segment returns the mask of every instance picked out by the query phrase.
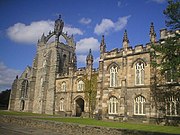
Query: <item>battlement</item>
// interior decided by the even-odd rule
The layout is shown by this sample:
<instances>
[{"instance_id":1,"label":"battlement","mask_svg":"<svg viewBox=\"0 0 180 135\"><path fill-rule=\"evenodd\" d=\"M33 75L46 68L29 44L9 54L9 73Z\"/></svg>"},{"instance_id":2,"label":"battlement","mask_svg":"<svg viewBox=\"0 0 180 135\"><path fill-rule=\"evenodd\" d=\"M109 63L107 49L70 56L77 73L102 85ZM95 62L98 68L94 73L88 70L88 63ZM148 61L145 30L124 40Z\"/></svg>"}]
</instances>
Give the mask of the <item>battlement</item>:
<instances>
[{"instance_id":1,"label":"battlement","mask_svg":"<svg viewBox=\"0 0 180 135\"><path fill-rule=\"evenodd\" d=\"M141 45L137 45L133 48L132 46L128 47L127 50L126 50L122 48L119 49L117 48L110 51L105 52L104 55L105 53L104 57L107 58L119 57L127 55L133 55L139 53L145 53L150 50L151 46L151 44L149 43L147 43L146 46Z\"/></svg>"}]
</instances>

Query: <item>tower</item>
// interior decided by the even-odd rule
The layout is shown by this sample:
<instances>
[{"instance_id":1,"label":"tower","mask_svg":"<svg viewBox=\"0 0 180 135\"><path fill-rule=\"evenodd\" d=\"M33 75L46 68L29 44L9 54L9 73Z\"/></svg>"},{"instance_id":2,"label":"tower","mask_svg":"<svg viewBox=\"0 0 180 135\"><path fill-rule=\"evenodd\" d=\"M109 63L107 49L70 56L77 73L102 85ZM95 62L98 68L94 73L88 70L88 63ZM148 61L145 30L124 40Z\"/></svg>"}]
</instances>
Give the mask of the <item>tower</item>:
<instances>
[{"instance_id":1,"label":"tower","mask_svg":"<svg viewBox=\"0 0 180 135\"><path fill-rule=\"evenodd\" d=\"M127 34L127 30L125 30L123 38L123 49L126 50L127 50L127 49L129 45L129 40Z\"/></svg>"},{"instance_id":2,"label":"tower","mask_svg":"<svg viewBox=\"0 0 180 135\"><path fill-rule=\"evenodd\" d=\"M91 76L93 67L93 56L90 48L89 53L86 58L86 72L89 73L87 74Z\"/></svg>"},{"instance_id":3,"label":"tower","mask_svg":"<svg viewBox=\"0 0 180 135\"><path fill-rule=\"evenodd\" d=\"M103 53L106 52L106 46L104 38L104 35L102 35L102 38L100 46L100 54L102 58Z\"/></svg>"},{"instance_id":4,"label":"tower","mask_svg":"<svg viewBox=\"0 0 180 135\"><path fill-rule=\"evenodd\" d=\"M150 31L149 35L150 37L150 41L151 43L155 43L156 41L156 34L154 28L153 22L151 22Z\"/></svg>"}]
</instances>

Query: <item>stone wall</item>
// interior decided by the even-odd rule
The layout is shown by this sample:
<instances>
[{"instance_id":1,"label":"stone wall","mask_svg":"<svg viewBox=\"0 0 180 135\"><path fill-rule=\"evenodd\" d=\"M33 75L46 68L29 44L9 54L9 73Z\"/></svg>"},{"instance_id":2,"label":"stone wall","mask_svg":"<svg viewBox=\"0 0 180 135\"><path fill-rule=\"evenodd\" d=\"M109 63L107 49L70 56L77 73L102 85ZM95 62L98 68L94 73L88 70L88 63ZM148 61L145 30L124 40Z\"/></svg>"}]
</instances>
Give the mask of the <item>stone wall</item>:
<instances>
[{"instance_id":1,"label":"stone wall","mask_svg":"<svg viewBox=\"0 0 180 135\"><path fill-rule=\"evenodd\" d=\"M138 131L122 129L111 128L103 127L92 126L75 124L69 123L56 122L52 121L48 121L38 120L34 118L26 117L26 118L14 116L0 116L1 122L16 124L23 126L34 127L42 129L46 129L58 132L65 135L171 135L169 134L152 132Z\"/></svg>"}]
</instances>

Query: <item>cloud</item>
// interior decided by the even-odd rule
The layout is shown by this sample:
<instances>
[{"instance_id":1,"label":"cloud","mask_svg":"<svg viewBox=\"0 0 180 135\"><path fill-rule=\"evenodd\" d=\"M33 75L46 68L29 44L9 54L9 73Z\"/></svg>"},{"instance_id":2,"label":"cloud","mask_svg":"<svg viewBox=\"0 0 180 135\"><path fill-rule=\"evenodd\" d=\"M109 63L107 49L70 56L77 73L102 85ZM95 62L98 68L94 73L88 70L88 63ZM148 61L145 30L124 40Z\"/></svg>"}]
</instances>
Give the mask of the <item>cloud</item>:
<instances>
[{"instance_id":1,"label":"cloud","mask_svg":"<svg viewBox=\"0 0 180 135\"><path fill-rule=\"evenodd\" d=\"M110 19L103 19L100 24L96 24L94 31L94 33L98 34L96 35L104 34L108 34L109 31L115 27L114 25L114 21L113 23Z\"/></svg>"},{"instance_id":2,"label":"cloud","mask_svg":"<svg viewBox=\"0 0 180 135\"><path fill-rule=\"evenodd\" d=\"M99 63L99 61L100 57L98 57L94 59L94 63Z\"/></svg>"},{"instance_id":3,"label":"cloud","mask_svg":"<svg viewBox=\"0 0 180 135\"><path fill-rule=\"evenodd\" d=\"M50 30L53 31L54 29L54 21L48 20L44 21L44 20L41 21L31 22L31 24L27 25L23 23L17 23L7 29L7 34L9 38L13 41L21 43L30 44L36 44L38 40L44 32L45 35L47 35ZM80 29L70 26L65 26L63 30L64 32L68 32L70 34L78 35L82 35L83 33Z\"/></svg>"},{"instance_id":4,"label":"cloud","mask_svg":"<svg viewBox=\"0 0 180 135\"><path fill-rule=\"evenodd\" d=\"M77 61L80 63L86 63L86 59L87 55L77 55Z\"/></svg>"},{"instance_id":5,"label":"cloud","mask_svg":"<svg viewBox=\"0 0 180 135\"><path fill-rule=\"evenodd\" d=\"M128 21L128 19L132 16L130 15L122 17L120 17L118 18L117 22L114 22L110 19L102 19L101 23L100 24L96 24L94 31L94 33L98 35L105 34L106 34L106 35L110 33L108 32L115 31L119 31L125 27L127 25Z\"/></svg>"},{"instance_id":6,"label":"cloud","mask_svg":"<svg viewBox=\"0 0 180 135\"><path fill-rule=\"evenodd\" d=\"M12 83L16 76L16 75L20 75L21 73L21 71L19 70L12 69L7 67L3 62L0 62L0 90L3 90L11 88Z\"/></svg>"},{"instance_id":7,"label":"cloud","mask_svg":"<svg viewBox=\"0 0 180 135\"><path fill-rule=\"evenodd\" d=\"M151 0L149 1L155 2L159 4L165 3L167 1L165 0Z\"/></svg>"},{"instance_id":8,"label":"cloud","mask_svg":"<svg viewBox=\"0 0 180 135\"><path fill-rule=\"evenodd\" d=\"M92 20L89 18L81 18L79 22L82 24L88 25L87 24L91 23Z\"/></svg>"},{"instance_id":9,"label":"cloud","mask_svg":"<svg viewBox=\"0 0 180 135\"><path fill-rule=\"evenodd\" d=\"M99 50L99 46L100 44L97 39L96 39L93 37L88 37L90 38L86 38L79 40L76 44L76 49L77 53L86 53L90 50L88 49L92 49L92 51L98 51Z\"/></svg>"}]
</instances>

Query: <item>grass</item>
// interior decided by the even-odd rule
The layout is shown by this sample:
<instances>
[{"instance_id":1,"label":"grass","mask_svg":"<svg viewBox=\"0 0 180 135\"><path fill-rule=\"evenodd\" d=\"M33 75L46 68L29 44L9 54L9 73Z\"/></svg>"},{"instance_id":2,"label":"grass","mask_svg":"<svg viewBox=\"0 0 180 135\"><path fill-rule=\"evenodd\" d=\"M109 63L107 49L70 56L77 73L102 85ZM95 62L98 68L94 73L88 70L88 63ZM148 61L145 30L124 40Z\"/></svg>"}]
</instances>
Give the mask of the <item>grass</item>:
<instances>
[{"instance_id":1,"label":"grass","mask_svg":"<svg viewBox=\"0 0 180 135\"><path fill-rule=\"evenodd\" d=\"M154 132L158 132L174 134L180 134L180 128L178 127L168 126L164 126L149 124L137 124L133 123L117 122L102 121L94 120L96 119L82 118L39 118L42 120L48 120L53 121L60 122L75 123L85 125L100 126L105 127L118 128L123 129L136 130L147 131Z\"/></svg>"},{"instance_id":2,"label":"grass","mask_svg":"<svg viewBox=\"0 0 180 135\"><path fill-rule=\"evenodd\" d=\"M139 124L124 122L117 122L111 121L113 122L107 121L102 121L93 119L85 118L65 118L57 118L57 116L55 117L46 117L48 116L52 116L54 115L38 114L26 112L20 112L8 111L0 110L0 115L4 115L21 116L36 116L36 119L46 120L50 121L63 122L71 123L75 123L83 125L101 126L104 127L118 128L123 129L136 130L147 131L154 132L158 132L174 134L180 134L180 127L167 126L163 126L152 124Z\"/></svg>"},{"instance_id":3,"label":"grass","mask_svg":"<svg viewBox=\"0 0 180 135\"><path fill-rule=\"evenodd\" d=\"M28 112L19 112L4 110L0 110L0 115L6 115L19 116L51 116L53 115L41 114L34 113Z\"/></svg>"}]
</instances>

